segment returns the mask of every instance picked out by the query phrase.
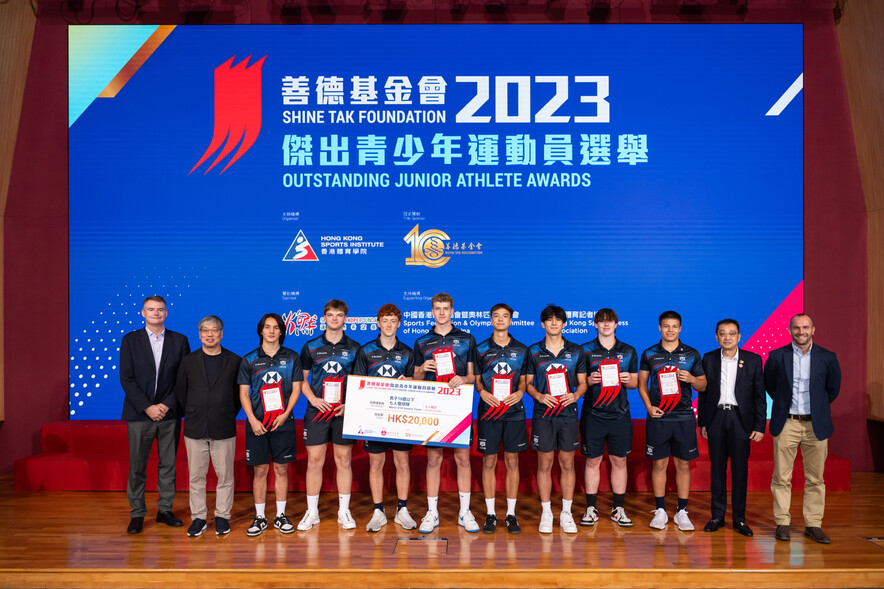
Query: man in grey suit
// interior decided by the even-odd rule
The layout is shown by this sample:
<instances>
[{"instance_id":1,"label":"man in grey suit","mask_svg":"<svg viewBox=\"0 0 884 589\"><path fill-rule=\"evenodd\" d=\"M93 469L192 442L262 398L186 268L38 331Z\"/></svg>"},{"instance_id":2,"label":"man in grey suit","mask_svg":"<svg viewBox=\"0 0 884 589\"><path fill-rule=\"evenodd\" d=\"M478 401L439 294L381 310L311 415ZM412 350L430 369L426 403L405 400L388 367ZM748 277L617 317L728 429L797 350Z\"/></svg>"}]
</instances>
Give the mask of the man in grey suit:
<instances>
[{"instance_id":1,"label":"man in grey suit","mask_svg":"<svg viewBox=\"0 0 884 589\"><path fill-rule=\"evenodd\" d=\"M174 388L181 359L190 353L189 341L183 334L165 329L167 313L165 300L159 296L149 296L143 302L142 315L145 319L145 328L128 333L122 339L120 349L120 379L125 396L123 404L122 419L127 421L130 463L127 487L127 497L131 507L128 533L135 534L142 532L144 518L147 513L144 497L147 463L156 438L158 457L158 489L159 493L157 522L178 528L184 523L172 513L175 491L175 462L180 432L180 422Z\"/></svg>"},{"instance_id":2,"label":"man in grey suit","mask_svg":"<svg viewBox=\"0 0 884 589\"><path fill-rule=\"evenodd\" d=\"M230 533L229 519L234 497L234 462L236 438L236 418L240 405L237 377L241 358L220 345L223 335L223 322L218 316L210 315L199 321L198 330L202 346L181 361L176 384L176 395L184 413L183 435L187 452L189 476L189 495L192 523L186 533L192 537L201 536L207 528L206 479L210 460L217 476L215 515L215 530L217 535Z\"/></svg>"}]
</instances>

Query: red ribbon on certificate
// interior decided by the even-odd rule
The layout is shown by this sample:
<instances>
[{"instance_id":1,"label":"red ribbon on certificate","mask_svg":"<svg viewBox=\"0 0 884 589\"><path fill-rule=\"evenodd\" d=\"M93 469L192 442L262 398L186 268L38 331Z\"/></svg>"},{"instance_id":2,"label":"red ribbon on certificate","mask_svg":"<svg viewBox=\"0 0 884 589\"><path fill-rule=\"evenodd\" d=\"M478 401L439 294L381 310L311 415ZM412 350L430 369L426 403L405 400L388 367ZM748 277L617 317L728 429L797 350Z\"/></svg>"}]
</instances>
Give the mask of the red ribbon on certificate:
<instances>
[{"instance_id":1,"label":"red ribbon on certificate","mask_svg":"<svg viewBox=\"0 0 884 589\"><path fill-rule=\"evenodd\" d=\"M285 405L282 398L281 383L277 381L272 383L265 383L260 390L262 403L263 413L262 425L266 428L269 429L279 415L283 414L285 410Z\"/></svg>"},{"instance_id":2,"label":"red ribbon on certificate","mask_svg":"<svg viewBox=\"0 0 884 589\"><path fill-rule=\"evenodd\" d=\"M601 393L599 397L596 401L593 406L609 405L619 393L621 389L621 383L619 379L619 359L615 357L606 359L600 363L600 373L603 377L601 383ZM614 374L616 371L616 386L604 386L605 379L604 374Z\"/></svg>"},{"instance_id":3,"label":"red ribbon on certificate","mask_svg":"<svg viewBox=\"0 0 884 589\"><path fill-rule=\"evenodd\" d=\"M570 386L568 382L567 371L568 370L564 367L558 369L552 370L546 373L547 385L547 389L557 403L554 407L548 407L546 411L544 412L543 417L559 415L558 414L562 412L563 406L558 398L569 391L570 391ZM555 382L560 382L558 375L564 374L565 392L559 395L553 395L553 392L560 388L553 384Z\"/></svg>"},{"instance_id":4,"label":"red ribbon on certificate","mask_svg":"<svg viewBox=\"0 0 884 589\"><path fill-rule=\"evenodd\" d=\"M323 383L322 399L328 401L330 406L329 410L317 414L312 421L328 421L333 417L337 408L341 406L343 386L345 375L328 378Z\"/></svg>"},{"instance_id":5,"label":"red ribbon on certificate","mask_svg":"<svg viewBox=\"0 0 884 589\"><path fill-rule=\"evenodd\" d=\"M658 373L658 381L660 386L661 396L661 401L659 407L665 414L676 407L680 399L680 385L675 374L678 370L678 366L665 366Z\"/></svg>"},{"instance_id":6,"label":"red ribbon on certificate","mask_svg":"<svg viewBox=\"0 0 884 589\"><path fill-rule=\"evenodd\" d=\"M492 380L492 395L500 401L496 407L489 407L483 415L482 419L488 418L496 420L508 410L509 406L500 399L496 393L502 389L506 390L508 395L512 390L512 383L513 373L506 375L495 375Z\"/></svg>"}]
</instances>

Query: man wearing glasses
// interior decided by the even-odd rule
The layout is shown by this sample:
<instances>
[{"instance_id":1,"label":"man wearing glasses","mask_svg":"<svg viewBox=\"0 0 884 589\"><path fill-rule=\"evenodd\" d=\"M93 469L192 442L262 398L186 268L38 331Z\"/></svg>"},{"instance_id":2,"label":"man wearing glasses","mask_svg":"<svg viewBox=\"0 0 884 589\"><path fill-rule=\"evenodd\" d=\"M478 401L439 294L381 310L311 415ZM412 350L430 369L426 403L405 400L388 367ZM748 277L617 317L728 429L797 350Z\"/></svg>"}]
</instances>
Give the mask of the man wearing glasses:
<instances>
[{"instance_id":1,"label":"man wearing glasses","mask_svg":"<svg viewBox=\"0 0 884 589\"><path fill-rule=\"evenodd\" d=\"M206 480L210 459L217 477L215 516L215 530L217 535L227 534L230 530L229 520L234 497L234 459L236 436L236 417L240 407L237 380L241 357L220 346L223 335L223 322L218 316L208 315L197 324L202 347L187 356L181 362L176 383L176 396L181 407L185 407L183 430L190 479L189 496L192 519L187 535L193 537L202 535L207 529Z\"/></svg>"},{"instance_id":2,"label":"man wearing glasses","mask_svg":"<svg viewBox=\"0 0 884 589\"><path fill-rule=\"evenodd\" d=\"M753 532L747 524L745 515L750 447L750 442L760 442L764 436L766 417L766 402L761 359L757 354L737 348L741 338L739 323L732 319L723 319L716 324L716 338L721 348L705 353L703 360L703 369L707 376L707 388L698 392L698 421L702 437L707 439L711 466L711 506L712 518L703 529L708 532L713 532L724 526L727 501L726 479L728 457L731 464L732 486L732 518L734 530L745 536L752 536Z\"/></svg>"}]
</instances>

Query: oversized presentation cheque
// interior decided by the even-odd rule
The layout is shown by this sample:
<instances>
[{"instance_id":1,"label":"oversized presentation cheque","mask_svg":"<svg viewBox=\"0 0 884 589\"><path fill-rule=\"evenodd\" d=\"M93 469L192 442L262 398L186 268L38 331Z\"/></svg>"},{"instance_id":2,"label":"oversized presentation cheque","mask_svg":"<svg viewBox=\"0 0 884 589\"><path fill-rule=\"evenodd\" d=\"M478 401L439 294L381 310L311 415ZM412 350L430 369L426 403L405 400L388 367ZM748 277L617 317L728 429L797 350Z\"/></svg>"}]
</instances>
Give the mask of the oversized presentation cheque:
<instances>
[{"instance_id":1,"label":"oversized presentation cheque","mask_svg":"<svg viewBox=\"0 0 884 589\"><path fill-rule=\"evenodd\" d=\"M474 385L451 387L446 383L360 376L349 376L347 384L346 407L344 414L343 438L450 447L469 448L471 431Z\"/></svg>"}]
</instances>

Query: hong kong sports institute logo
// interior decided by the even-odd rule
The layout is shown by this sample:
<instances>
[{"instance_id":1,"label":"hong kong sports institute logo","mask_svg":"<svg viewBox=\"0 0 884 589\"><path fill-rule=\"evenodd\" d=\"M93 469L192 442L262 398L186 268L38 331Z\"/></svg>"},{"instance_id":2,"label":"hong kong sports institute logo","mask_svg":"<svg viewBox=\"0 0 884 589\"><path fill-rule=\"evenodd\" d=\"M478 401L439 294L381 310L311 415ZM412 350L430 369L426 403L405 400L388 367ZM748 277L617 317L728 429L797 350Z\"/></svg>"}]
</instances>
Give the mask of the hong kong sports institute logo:
<instances>
[{"instance_id":1,"label":"hong kong sports institute logo","mask_svg":"<svg viewBox=\"0 0 884 589\"><path fill-rule=\"evenodd\" d=\"M221 175L253 146L260 132L262 120L261 97L261 72L266 56L248 66L251 55L234 66L235 55L214 70L214 127L212 139L206 151L189 173L193 172L217 152L218 154L205 171L207 173L238 147L236 151L221 171Z\"/></svg>"},{"instance_id":2,"label":"hong kong sports institute logo","mask_svg":"<svg viewBox=\"0 0 884 589\"><path fill-rule=\"evenodd\" d=\"M302 229L299 231L283 258L283 261L318 261L319 259L309 241L304 234Z\"/></svg>"}]
</instances>

